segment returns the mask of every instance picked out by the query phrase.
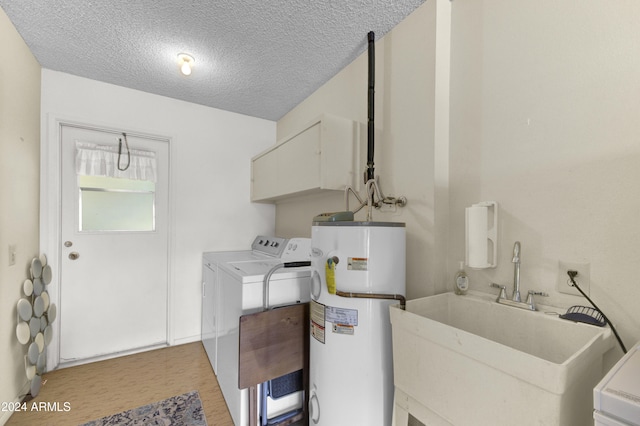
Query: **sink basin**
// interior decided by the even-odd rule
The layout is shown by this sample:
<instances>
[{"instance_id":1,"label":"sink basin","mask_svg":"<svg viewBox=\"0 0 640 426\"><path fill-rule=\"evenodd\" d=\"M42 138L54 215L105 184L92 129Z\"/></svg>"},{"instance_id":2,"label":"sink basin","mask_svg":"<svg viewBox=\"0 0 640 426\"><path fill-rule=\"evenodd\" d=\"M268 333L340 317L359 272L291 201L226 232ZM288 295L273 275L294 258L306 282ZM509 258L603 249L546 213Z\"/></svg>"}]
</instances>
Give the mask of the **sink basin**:
<instances>
[{"instance_id":1,"label":"sink basin","mask_svg":"<svg viewBox=\"0 0 640 426\"><path fill-rule=\"evenodd\" d=\"M541 311L534 312L498 304L491 295L477 293L460 296L453 293L444 294L408 301L405 312L395 305L390 308L393 337L394 381L396 387L394 420L401 419L398 425L406 425L401 420L410 413L425 424L434 425L583 425L592 424L592 390L603 376L603 355L614 346L611 329L567 321Z\"/></svg>"}]
</instances>

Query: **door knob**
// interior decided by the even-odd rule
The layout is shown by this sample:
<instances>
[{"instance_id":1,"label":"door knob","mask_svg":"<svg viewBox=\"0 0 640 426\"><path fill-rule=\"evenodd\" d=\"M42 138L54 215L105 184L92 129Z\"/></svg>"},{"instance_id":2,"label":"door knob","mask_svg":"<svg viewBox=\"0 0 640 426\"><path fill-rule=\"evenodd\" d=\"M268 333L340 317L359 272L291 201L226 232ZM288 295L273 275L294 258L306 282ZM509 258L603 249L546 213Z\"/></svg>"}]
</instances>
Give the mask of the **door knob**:
<instances>
[{"instance_id":1,"label":"door knob","mask_svg":"<svg viewBox=\"0 0 640 426\"><path fill-rule=\"evenodd\" d=\"M78 252L72 252L68 254L69 259L74 260L78 259L80 256Z\"/></svg>"}]
</instances>

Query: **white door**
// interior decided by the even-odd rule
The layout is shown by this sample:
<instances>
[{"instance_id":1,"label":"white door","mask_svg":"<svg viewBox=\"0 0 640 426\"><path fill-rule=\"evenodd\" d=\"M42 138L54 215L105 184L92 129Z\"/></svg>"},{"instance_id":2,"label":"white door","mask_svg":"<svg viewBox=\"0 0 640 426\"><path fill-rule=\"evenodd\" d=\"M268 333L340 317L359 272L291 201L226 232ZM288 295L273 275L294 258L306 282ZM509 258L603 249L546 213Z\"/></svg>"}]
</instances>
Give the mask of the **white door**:
<instances>
[{"instance_id":1,"label":"white door","mask_svg":"<svg viewBox=\"0 0 640 426\"><path fill-rule=\"evenodd\" d=\"M124 140L123 135L116 132L86 128L62 124L61 129L61 226L60 335L60 363L68 362L160 344L167 343L168 231L169 141L132 135L125 136L129 149L154 152L157 164L157 180L155 184L142 180L95 177L80 177L76 171L76 142L87 142L102 146L118 146L118 139ZM124 168L128 162L127 145L123 143L119 166Z\"/></svg>"}]
</instances>

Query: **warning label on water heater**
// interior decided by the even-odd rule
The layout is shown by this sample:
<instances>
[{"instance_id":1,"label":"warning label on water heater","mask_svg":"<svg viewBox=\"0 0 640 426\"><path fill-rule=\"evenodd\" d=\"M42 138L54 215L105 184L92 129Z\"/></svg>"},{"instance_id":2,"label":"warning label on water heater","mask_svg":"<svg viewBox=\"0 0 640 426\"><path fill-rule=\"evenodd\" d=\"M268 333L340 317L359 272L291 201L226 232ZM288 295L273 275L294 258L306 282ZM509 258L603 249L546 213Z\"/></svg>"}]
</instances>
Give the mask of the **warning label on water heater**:
<instances>
[{"instance_id":1,"label":"warning label on water heater","mask_svg":"<svg viewBox=\"0 0 640 426\"><path fill-rule=\"evenodd\" d=\"M325 344L325 306L312 300L310 303L310 332L311 336L321 343Z\"/></svg>"},{"instance_id":2,"label":"warning label on water heater","mask_svg":"<svg viewBox=\"0 0 640 426\"><path fill-rule=\"evenodd\" d=\"M362 271L367 271L368 269L368 258L349 257L347 260L347 270Z\"/></svg>"},{"instance_id":3,"label":"warning label on water heater","mask_svg":"<svg viewBox=\"0 0 640 426\"><path fill-rule=\"evenodd\" d=\"M354 335L354 328L353 326L337 324L333 324L333 333L349 335Z\"/></svg>"},{"instance_id":4,"label":"warning label on water heater","mask_svg":"<svg viewBox=\"0 0 640 426\"><path fill-rule=\"evenodd\" d=\"M347 326L358 326L358 311L354 309L349 309L327 306L325 308L326 321L336 324Z\"/></svg>"},{"instance_id":5,"label":"warning label on water heater","mask_svg":"<svg viewBox=\"0 0 640 426\"><path fill-rule=\"evenodd\" d=\"M325 344L326 340L326 322L332 323L331 329L333 333L347 335L354 335L355 326L358 326L358 310L354 309L348 309L330 306L326 306L313 300L310 303L310 335L319 342Z\"/></svg>"}]
</instances>

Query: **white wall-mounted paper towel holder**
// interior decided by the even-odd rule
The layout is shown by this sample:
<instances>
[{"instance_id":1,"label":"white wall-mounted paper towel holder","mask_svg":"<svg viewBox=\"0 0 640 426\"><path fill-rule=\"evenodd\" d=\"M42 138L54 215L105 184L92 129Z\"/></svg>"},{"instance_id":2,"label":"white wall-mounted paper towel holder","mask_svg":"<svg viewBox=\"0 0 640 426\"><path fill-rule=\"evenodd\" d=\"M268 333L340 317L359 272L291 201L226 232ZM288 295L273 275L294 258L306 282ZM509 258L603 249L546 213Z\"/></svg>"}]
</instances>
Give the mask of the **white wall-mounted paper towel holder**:
<instances>
[{"instance_id":1,"label":"white wall-mounted paper towel holder","mask_svg":"<svg viewBox=\"0 0 640 426\"><path fill-rule=\"evenodd\" d=\"M474 269L495 268L497 265L497 240L498 218L498 203L494 201L488 201L475 204L465 209L465 253L466 265Z\"/></svg>"}]
</instances>

